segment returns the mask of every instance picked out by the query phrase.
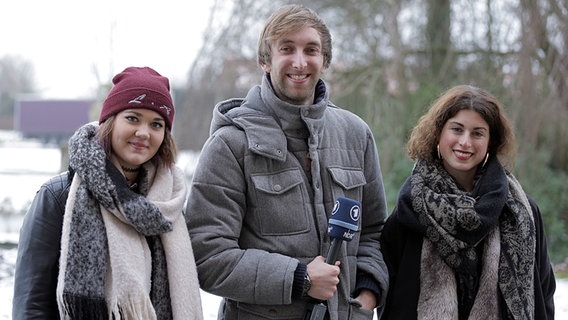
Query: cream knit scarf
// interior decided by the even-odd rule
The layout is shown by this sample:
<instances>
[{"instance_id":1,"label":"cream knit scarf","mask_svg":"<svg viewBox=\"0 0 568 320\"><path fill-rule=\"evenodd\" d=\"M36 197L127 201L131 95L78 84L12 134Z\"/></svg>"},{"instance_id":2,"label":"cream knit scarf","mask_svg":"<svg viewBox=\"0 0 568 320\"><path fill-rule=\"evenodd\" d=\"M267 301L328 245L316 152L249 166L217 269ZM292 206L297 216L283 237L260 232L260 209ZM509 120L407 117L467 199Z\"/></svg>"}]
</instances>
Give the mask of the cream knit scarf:
<instances>
[{"instance_id":1,"label":"cream knit scarf","mask_svg":"<svg viewBox=\"0 0 568 320\"><path fill-rule=\"evenodd\" d=\"M143 165L140 194L133 192L120 172L106 157L105 153L94 137L98 126L92 123L79 129L69 142L70 166L75 171L68 198L63 224L61 253L57 292L57 298L61 319L202 319L202 314L198 279L191 244L183 213L183 207L186 195L186 186L183 173L178 167L156 166L150 162Z\"/></svg>"}]
</instances>

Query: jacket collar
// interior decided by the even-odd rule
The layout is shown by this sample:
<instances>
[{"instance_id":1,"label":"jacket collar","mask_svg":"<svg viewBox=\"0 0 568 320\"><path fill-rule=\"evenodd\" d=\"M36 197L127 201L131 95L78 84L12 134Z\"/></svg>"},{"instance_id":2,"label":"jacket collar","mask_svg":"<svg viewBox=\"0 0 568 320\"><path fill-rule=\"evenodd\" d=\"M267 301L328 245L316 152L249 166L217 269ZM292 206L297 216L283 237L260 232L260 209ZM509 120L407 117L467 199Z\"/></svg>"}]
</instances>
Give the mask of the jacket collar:
<instances>
[{"instance_id":1,"label":"jacket collar","mask_svg":"<svg viewBox=\"0 0 568 320\"><path fill-rule=\"evenodd\" d=\"M316 91L319 101L312 105L297 106L280 100L275 94L270 83L269 75L264 75L261 86L255 86L250 90L245 99L232 99L221 102L215 108L210 134L212 134L221 127L231 125L238 127L246 132L249 150L260 155L280 161L286 161L287 135L295 135L299 131L309 131L309 135L318 135L323 129L323 118L328 102L328 95L324 81L320 80Z\"/></svg>"}]
</instances>

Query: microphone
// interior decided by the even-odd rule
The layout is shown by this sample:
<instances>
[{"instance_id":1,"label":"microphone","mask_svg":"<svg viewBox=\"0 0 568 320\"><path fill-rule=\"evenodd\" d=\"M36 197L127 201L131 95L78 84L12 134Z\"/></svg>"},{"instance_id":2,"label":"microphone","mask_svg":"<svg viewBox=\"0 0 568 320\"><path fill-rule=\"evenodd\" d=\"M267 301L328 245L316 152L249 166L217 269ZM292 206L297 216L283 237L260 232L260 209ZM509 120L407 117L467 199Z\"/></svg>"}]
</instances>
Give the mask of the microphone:
<instances>
[{"instance_id":1,"label":"microphone","mask_svg":"<svg viewBox=\"0 0 568 320\"><path fill-rule=\"evenodd\" d=\"M360 218L360 203L356 200L343 197L339 197L336 201L328 223L328 233L331 239L331 245L325 262L329 264L335 264L336 259L341 247L344 240L348 242L352 240L359 227L358 222Z\"/></svg>"},{"instance_id":2,"label":"microphone","mask_svg":"<svg viewBox=\"0 0 568 320\"><path fill-rule=\"evenodd\" d=\"M335 203L328 224L328 233L331 239L331 245L326 260L326 264L334 264L337 259L337 256L341 248L343 241L351 241L358 230L358 223L360 216L360 203L357 201L349 198L339 197ZM324 320L327 313L327 305L322 302L317 303L313 302L309 304L304 316L304 320Z\"/></svg>"}]
</instances>

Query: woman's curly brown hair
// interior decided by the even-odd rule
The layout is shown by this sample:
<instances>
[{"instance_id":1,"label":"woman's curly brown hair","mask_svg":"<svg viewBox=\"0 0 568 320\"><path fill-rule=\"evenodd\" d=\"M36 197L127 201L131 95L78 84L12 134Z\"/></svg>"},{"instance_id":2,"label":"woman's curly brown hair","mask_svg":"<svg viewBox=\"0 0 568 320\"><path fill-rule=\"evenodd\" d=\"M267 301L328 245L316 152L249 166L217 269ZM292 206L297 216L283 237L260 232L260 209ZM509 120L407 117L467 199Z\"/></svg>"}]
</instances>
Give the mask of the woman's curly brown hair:
<instances>
[{"instance_id":1,"label":"woman's curly brown hair","mask_svg":"<svg viewBox=\"0 0 568 320\"><path fill-rule=\"evenodd\" d=\"M427 113L421 116L417 124L413 129L407 144L407 152L411 160L423 159L433 161L437 158L437 147L442 129L446 122L460 111L466 109L475 111L489 124L490 138L488 149L489 153L497 156L502 164L509 167L513 166L516 150L514 133L502 105L495 96L483 89L468 85L460 85L451 88L440 95L431 105Z\"/></svg>"}]
</instances>

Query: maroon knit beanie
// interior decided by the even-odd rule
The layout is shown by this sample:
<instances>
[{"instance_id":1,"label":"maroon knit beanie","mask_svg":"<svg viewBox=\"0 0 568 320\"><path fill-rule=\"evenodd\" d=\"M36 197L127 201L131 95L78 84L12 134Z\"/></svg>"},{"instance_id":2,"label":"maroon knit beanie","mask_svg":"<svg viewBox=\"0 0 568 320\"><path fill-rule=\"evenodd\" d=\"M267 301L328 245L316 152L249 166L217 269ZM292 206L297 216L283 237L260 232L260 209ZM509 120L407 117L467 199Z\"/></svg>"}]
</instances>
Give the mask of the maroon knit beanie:
<instances>
[{"instance_id":1,"label":"maroon knit beanie","mask_svg":"<svg viewBox=\"0 0 568 320\"><path fill-rule=\"evenodd\" d=\"M99 123L103 122L109 117L127 109L138 108L144 108L152 110L158 113L164 118L166 126L171 130L175 111L171 96L169 91L170 89L168 78L162 76L154 70L148 67L128 67L122 72L116 75L112 80L114 85L108 94L103 104L99 119Z\"/></svg>"}]
</instances>

